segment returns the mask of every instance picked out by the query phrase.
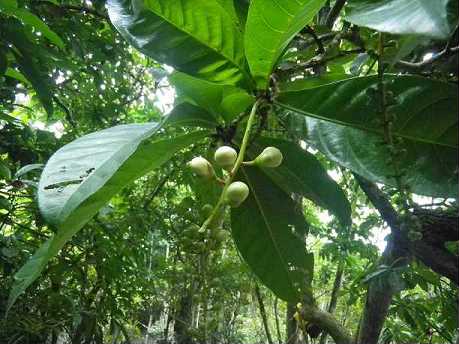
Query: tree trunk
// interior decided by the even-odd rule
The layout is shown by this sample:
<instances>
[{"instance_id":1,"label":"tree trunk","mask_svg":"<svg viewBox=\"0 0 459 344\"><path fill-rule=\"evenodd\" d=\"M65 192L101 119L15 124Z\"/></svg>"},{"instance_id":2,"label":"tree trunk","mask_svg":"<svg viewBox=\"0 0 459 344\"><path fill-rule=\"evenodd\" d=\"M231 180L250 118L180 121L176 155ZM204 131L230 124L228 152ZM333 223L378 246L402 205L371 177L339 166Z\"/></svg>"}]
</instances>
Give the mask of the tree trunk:
<instances>
[{"instance_id":1,"label":"tree trunk","mask_svg":"<svg viewBox=\"0 0 459 344\"><path fill-rule=\"evenodd\" d=\"M191 295L188 290L182 297L179 304L179 308L176 313L174 325L174 330L177 344L188 344L192 343L192 339L189 333L189 329L191 325L192 303L192 299Z\"/></svg>"},{"instance_id":2,"label":"tree trunk","mask_svg":"<svg viewBox=\"0 0 459 344\"><path fill-rule=\"evenodd\" d=\"M338 265L336 274L331 295L330 302L328 306L327 311L331 314L333 314L336 308L338 297L338 295L341 285L342 278L344 270L344 261L345 260L341 259ZM325 331L321 336L319 343L321 344L325 344L327 339L328 334Z\"/></svg>"},{"instance_id":3,"label":"tree trunk","mask_svg":"<svg viewBox=\"0 0 459 344\"><path fill-rule=\"evenodd\" d=\"M381 332L393 297L400 290L387 280L386 276L381 277L376 277L369 282L363 316L359 333L357 344L377 344ZM390 266L399 262L397 266L402 266L408 264L408 259L399 259L406 258L406 254L400 254L404 250L399 250L394 239L390 238L386 248L380 260L378 265L385 265Z\"/></svg>"},{"instance_id":4,"label":"tree trunk","mask_svg":"<svg viewBox=\"0 0 459 344\"><path fill-rule=\"evenodd\" d=\"M459 286L459 268L457 264L457 256L450 253L444 246L445 241L455 241L459 239L458 217L457 212L453 214L443 211L427 210L417 210L412 213L421 220L421 232L423 236L421 240L411 241L407 240L406 235L399 227L400 223L397 213L381 190L374 184L359 176L354 174L354 175L360 186L371 202L391 228L392 233L397 233L406 246L414 253L415 257L439 274L446 277Z\"/></svg>"},{"instance_id":5,"label":"tree trunk","mask_svg":"<svg viewBox=\"0 0 459 344\"><path fill-rule=\"evenodd\" d=\"M410 255L408 247L409 243L405 238L399 227L401 223L397 212L376 185L368 181L357 175L354 175L358 183L369 199L390 227L391 229L391 236L388 241L386 248L378 264L390 266L396 265L401 266L408 264L410 259ZM369 282L363 316L360 326L357 344L377 344L386 317L394 294L398 291L396 287L385 278L376 277Z\"/></svg>"},{"instance_id":6,"label":"tree trunk","mask_svg":"<svg viewBox=\"0 0 459 344\"><path fill-rule=\"evenodd\" d=\"M263 301L260 290L258 284L255 284L255 294L259 304L259 307L260 313L265 331L267 339L269 344L273 344L272 338L270 333L268 321Z\"/></svg>"}]
</instances>

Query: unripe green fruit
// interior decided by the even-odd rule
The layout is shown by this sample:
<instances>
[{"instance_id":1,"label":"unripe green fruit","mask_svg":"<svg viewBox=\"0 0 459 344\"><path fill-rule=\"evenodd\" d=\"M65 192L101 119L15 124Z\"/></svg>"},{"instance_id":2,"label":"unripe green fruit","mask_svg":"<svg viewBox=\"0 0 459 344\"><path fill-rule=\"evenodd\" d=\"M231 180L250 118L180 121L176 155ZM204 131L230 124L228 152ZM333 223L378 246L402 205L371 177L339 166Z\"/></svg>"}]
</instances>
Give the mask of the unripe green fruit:
<instances>
[{"instance_id":1,"label":"unripe green fruit","mask_svg":"<svg viewBox=\"0 0 459 344\"><path fill-rule=\"evenodd\" d=\"M230 169L233 166L237 159L237 151L232 148L228 146L222 146L216 150L214 157L215 158L215 162L220 166L226 169Z\"/></svg>"},{"instance_id":2,"label":"unripe green fruit","mask_svg":"<svg viewBox=\"0 0 459 344\"><path fill-rule=\"evenodd\" d=\"M186 237L191 238L193 239L198 237L200 227L197 225L193 224L189 226L183 231L183 235Z\"/></svg>"},{"instance_id":3,"label":"unripe green fruit","mask_svg":"<svg viewBox=\"0 0 459 344\"><path fill-rule=\"evenodd\" d=\"M262 152L255 160L255 164L256 164L262 167L274 168L279 166L282 162L283 158L283 156L280 150L274 147L266 147Z\"/></svg>"},{"instance_id":4,"label":"unripe green fruit","mask_svg":"<svg viewBox=\"0 0 459 344\"><path fill-rule=\"evenodd\" d=\"M237 207L247 198L249 193L249 189L247 185L245 183L238 181L231 183L228 187L226 193L226 199L228 203L229 203L231 207Z\"/></svg>"},{"instance_id":5,"label":"unripe green fruit","mask_svg":"<svg viewBox=\"0 0 459 344\"><path fill-rule=\"evenodd\" d=\"M187 165L191 168L194 173L200 177L208 179L210 179L214 177L214 171L212 165L204 158L200 156L192 159Z\"/></svg>"},{"instance_id":6,"label":"unripe green fruit","mask_svg":"<svg viewBox=\"0 0 459 344\"><path fill-rule=\"evenodd\" d=\"M214 233L214 238L217 242L221 243L222 242L226 239L226 234L223 230L219 230Z\"/></svg>"}]
</instances>

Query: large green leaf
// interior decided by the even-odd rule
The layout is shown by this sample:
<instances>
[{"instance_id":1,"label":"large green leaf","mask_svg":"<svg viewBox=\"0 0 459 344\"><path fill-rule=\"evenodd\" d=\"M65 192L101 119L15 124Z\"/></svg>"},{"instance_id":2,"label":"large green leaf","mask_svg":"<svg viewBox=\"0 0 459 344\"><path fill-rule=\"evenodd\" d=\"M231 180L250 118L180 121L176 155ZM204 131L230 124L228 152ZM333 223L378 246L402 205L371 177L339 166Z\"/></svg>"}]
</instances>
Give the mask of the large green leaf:
<instances>
[{"instance_id":1,"label":"large green leaf","mask_svg":"<svg viewBox=\"0 0 459 344\"><path fill-rule=\"evenodd\" d=\"M109 0L107 3L109 16L112 22L125 39L143 53L186 73L218 83L248 85L250 80L244 55L242 35L231 15L215 0Z\"/></svg>"},{"instance_id":2,"label":"large green leaf","mask_svg":"<svg viewBox=\"0 0 459 344\"><path fill-rule=\"evenodd\" d=\"M257 83L258 88L266 88L269 77L278 59L293 37L312 20L323 4L326 0L289 0L277 1L251 0L246 24L245 37L245 50L250 69Z\"/></svg>"},{"instance_id":3,"label":"large green leaf","mask_svg":"<svg viewBox=\"0 0 459 344\"><path fill-rule=\"evenodd\" d=\"M289 127L299 136L311 143L330 159L372 181L396 186L394 164L390 162L391 156L383 140L381 135L329 122L303 116L291 112L287 118ZM405 140L403 146L405 153L399 157L399 165L403 173L403 182L407 184L414 193L442 197L457 197L457 150L451 147L420 142L412 140Z\"/></svg>"},{"instance_id":4,"label":"large green leaf","mask_svg":"<svg viewBox=\"0 0 459 344\"><path fill-rule=\"evenodd\" d=\"M238 115L254 103L254 97L250 95L245 91L232 85L224 85L211 82L196 78L186 74L178 72L171 75L169 79L176 89L178 96L186 98L191 98L195 103L211 113L217 119L221 117L227 121L234 119Z\"/></svg>"},{"instance_id":5,"label":"large green leaf","mask_svg":"<svg viewBox=\"0 0 459 344\"><path fill-rule=\"evenodd\" d=\"M231 17L234 22L237 23L238 27L241 31L243 31L245 22L242 17L241 19L240 11L240 7L239 0L216 0L227 12Z\"/></svg>"},{"instance_id":6,"label":"large green leaf","mask_svg":"<svg viewBox=\"0 0 459 344\"><path fill-rule=\"evenodd\" d=\"M289 81L282 83L280 83L279 88L283 90L284 92L289 91L299 91L311 88L314 88L328 84L330 84L342 80L347 79L351 76L349 74L339 73L335 73L329 72L331 73L326 73L321 75L309 77L302 79L297 79L293 81Z\"/></svg>"},{"instance_id":7,"label":"large green leaf","mask_svg":"<svg viewBox=\"0 0 459 344\"><path fill-rule=\"evenodd\" d=\"M215 128L219 124L214 116L202 108L192 104L188 102L184 102L176 105L166 119L163 125L169 126L184 127L192 127Z\"/></svg>"},{"instance_id":8,"label":"large green leaf","mask_svg":"<svg viewBox=\"0 0 459 344\"><path fill-rule=\"evenodd\" d=\"M260 280L280 298L287 301L299 302L307 291L313 276L313 255L306 252L305 242L308 226L293 200L280 188L274 184L269 178L256 168L241 168L240 178L246 182L250 189L249 197L240 207L232 209L231 214L232 234L237 247L243 258Z\"/></svg>"},{"instance_id":9,"label":"large green leaf","mask_svg":"<svg viewBox=\"0 0 459 344\"><path fill-rule=\"evenodd\" d=\"M152 139L153 135L162 127L154 122L149 124L137 124L121 125L84 136L63 147L52 156L46 165L39 183L38 194L39 208L46 221L57 228L57 233L45 243L15 275L15 283L11 292L8 307L12 305L16 299L40 274L50 259L58 253L65 243L87 223L111 198L129 183L166 162L181 149L206 136L206 132L196 132L169 139Z\"/></svg>"},{"instance_id":10,"label":"large green leaf","mask_svg":"<svg viewBox=\"0 0 459 344\"><path fill-rule=\"evenodd\" d=\"M385 81L387 86L388 100L392 105L388 105L388 112L394 116L393 127L393 134L408 140L422 142L439 146L447 146L457 149L458 139L457 129L458 121L458 93L457 85L416 76L407 76L385 75ZM379 95L377 91L378 77L373 76L351 78L322 86L300 90L282 92L277 99L278 105L308 116L329 121L340 124L378 133L383 133L382 116L379 111Z\"/></svg>"},{"instance_id":11,"label":"large green leaf","mask_svg":"<svg viewBox=\"0 0 459 344\"><path fill-rule=\"evenodd\" d=\"M377 0L355 0L350 2L349 11L345 19L354 24L371 28L375 30L395 34L412 34L428 36L443 39L447 38L450 32L447 16L447 7L449 0Z\"/></svg>"},{"instance_id":12,"label":"large green leaf","mask_svg":"<svg viewBox=\"0 0 459 344\"><path fill-rule=\"evenodd\" d=\"M337 183L330 178L326 171L314 155L308 152L295 143L281 139L277 139L261 137L257 139L256 146L251 151L251 153L255 152L254 156L258 155L266 146L274 146L281 150L284 157L282 164L276 168L263 168L263 172L267 175L288 194L295 193L300 194L316 203L316 204L329 210L337 216L343 225L349 225L351 222L351 210L350 205L344 193Z\"/></svg>"}]
</instances>

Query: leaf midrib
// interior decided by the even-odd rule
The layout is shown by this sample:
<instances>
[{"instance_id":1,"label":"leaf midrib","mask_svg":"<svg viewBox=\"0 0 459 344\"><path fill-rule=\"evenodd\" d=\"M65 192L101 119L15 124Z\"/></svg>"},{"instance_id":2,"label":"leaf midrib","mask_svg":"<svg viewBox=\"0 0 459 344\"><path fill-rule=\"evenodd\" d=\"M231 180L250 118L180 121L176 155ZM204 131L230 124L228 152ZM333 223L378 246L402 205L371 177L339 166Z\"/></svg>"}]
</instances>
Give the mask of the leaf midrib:
<instances>
[{"instance_id":1,"label":"leaf midrib","mask_svg":"<svg viewBox=\"0 0 459 344\"><path fill-rule=\"evenodd\" d=\"M382 134L382 131L355 123L344 122L336 119L327 117L312 113L278 101L274 99L274 104L286 109L303 115L309 117L336 124L357 129L364 131L378 134ZM457 150L458 146L453 145L442 142L438 142L408 135L395 132L394 131L393 135L399 137L407 139L416 142L421 142L432 145L444 146L452 148Z\"/></svg>"},{"instance_id":2,"label":"leaf midrib","mask_svg":"<svg viewBox=\"0 0 459 344\"><path fill-rule=\"evenodd\" d=\"M170 19L166 17L162 14L157 13L154 9L147 5L147 7L152 13L171 25L179 31L187 35L208 48L217 54L221 56L226 60L230 61L234 66L236 66L243 76L247 78L247 75L244 66L239 65L238 63L231 58L226 56L222 52L211 46L207 44L208 43L201 40L201 39L195 36L190 32L180 27ZM216 1L215 3L221 10L221 11L225 13L225 11ZM231 45L234 49L235 44Z\"/></svg>"},{"instance_id":3,"label":"leaf midrib","mask_svg":"<svg viewBox=\"0 0 459 344\"><path fill-rule=\"evenodd\" d=\"M73 207L67 209L68 205L73 203L76 197L80 196L79 191L83 185L87 185L89 183L96 177L96 173L95 173L88 176L78 187L67 200L64 206L62 206L56 218L60 221L53 220L51 221L59 225L65 222L74 211L89 198L94 195L98 193L107 184L105 183L93 193L89 194L77 204ZM117 172L122 166L124 162L132 156L136 152L136 148L141 144L141 142L155 133L160 127L157 123L155 126L146 132L142 135L134 142L128 141L108 159L101 165L97 169L95 172L105 171L105 166L113 161L114 157L122 156L122 152L123 153L131 147L129 146L136 144L132 154L128 156L123 160L118 168L107 180L107 181L111 179Z\"/></svg>"},{"instance_id":4,"label":"leaf midrib","mask_svg":"<svg viewBox=\"0 0 459 344\"><path fill-rule=\"evenodd\" d=\"M253 194L253 196L258 207L260 211L263 221L266 225L269 234L274 247L282 263L283 264L281 264L285 271L290 284L293 288L294 290L294 284L289 273L288 269L286 268L286 264L284 260L280 250L275 240L274 239L271 227L263 209L263 208L258 198L254 188L251 182L249 177L245 171L243 167L241 167L241 170L245 177Z\"/></svg>"}]
</instances>

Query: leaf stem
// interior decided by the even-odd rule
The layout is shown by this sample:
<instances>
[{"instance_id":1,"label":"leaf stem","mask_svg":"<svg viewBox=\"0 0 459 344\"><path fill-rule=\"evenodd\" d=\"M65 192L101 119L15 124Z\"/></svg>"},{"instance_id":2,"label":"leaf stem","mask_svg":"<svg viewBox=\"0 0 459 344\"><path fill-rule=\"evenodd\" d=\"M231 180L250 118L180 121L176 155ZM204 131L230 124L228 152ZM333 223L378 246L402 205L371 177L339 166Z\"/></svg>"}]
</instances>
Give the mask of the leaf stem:
<instances>
[{"instance_id":1,"label":"leaf stem","mask_svg":"<svg viewBox=\"0 0 459 344\"><path fill-rule=\"evenodd\" d=\"M226 191L236 175L241 165L242 165L249 140L251 128L253 124L259 103L260 103L260 99L253 104L246 126L239 153L236 161L232 169L229 173L219 199L217 203L208 218L205 220L200 229L201 232L206 230L209 225L213 222L215 218L220 212L221 207L224 205L225 201Z\"/></svg>"}]
</instances>

